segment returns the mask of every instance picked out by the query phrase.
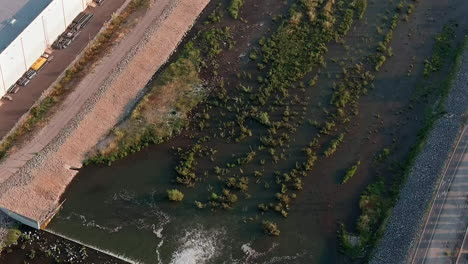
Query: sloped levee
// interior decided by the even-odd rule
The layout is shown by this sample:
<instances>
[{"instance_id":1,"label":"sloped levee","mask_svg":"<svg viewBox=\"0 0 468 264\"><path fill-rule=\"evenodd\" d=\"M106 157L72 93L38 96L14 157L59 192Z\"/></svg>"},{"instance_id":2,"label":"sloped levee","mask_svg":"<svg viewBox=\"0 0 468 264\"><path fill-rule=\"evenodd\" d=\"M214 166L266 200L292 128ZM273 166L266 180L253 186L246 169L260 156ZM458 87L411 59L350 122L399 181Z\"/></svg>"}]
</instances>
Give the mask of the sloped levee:
<instances>
[{"instance_id":1,"label":"sloped levee","mask_svg":"<svg viewBox=\"0 0 468 264\"><path fill-rule=\"evenodd\" d=\"M19 149L0 164L0 206L4 212L19 221L34 228L44 228L59 206L61 196L77 172L69 168L79 167L87 152L106 136L111 128L121 120L123 114L154 74L167 60L210 0L155 0L144 16L133 30L127 34L121 42L115 46L109 55L102 58L98 64L78 85L44 127Z\"/></svg>"}]
</instances>

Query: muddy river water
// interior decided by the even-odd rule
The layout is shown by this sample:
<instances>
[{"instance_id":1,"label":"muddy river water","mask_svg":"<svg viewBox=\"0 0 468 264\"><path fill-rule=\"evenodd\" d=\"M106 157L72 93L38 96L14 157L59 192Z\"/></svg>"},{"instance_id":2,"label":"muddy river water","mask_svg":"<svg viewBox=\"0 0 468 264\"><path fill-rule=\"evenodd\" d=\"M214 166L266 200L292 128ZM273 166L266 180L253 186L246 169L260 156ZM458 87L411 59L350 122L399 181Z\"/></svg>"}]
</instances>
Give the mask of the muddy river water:
<instances>
[{"instance_id":1,"label":"muddy river water","mask_svg":"<svg viewBox=\"0 0 468 264\"><path fill-rule=\"evenodd\" d=\"M416 135L420 122L414 121L395 132L395 125L422 115L423 111L418 109L396 118L394 112L408 102L410 88L415 85L418 77L406 77L406 69L414 63L420 72L424 59L430 54L434 35L448 19L446 11L456 18L461 18L461 13L452 7L459 5L468 6L460 1L423 1L408 24L404 24L394 34L395 57L389 60L382 73L376 77L375 88L362 101L361 114L350 129L351 140L343 143L342 151L326 162L320 162L309 177L304 178L304 188L293 202L287 218L275 218L282 232L277 238L265 235L258 223L264 214L256 208L277 191L253 185L249 191L256 194L244 197L233 209L225 210L197 209L192 201L206 198L213 188L209 185L201 183L203 187L182 189L186 198L180 203L167 202L166 190L174 188L176 175L174 168L179 162L171 147L193 145L186 133L160 145L150 147L108 166L85 166L76 177L63 197L65 201L62 209L48 226L50 231L138 263L175 263L179 264L210 263L347 263L346 259L339 253L337 237L338 222L352 227L360 213L358 201L366 185L376 179L369 161L379 151L394 140L403 143L395 155L396 160L403 158ZM394 5L381 1L371 1L365 19L352 29L345 41L357 52L352 56L359 60L366 49L374 49L364 44L373 40L371 36L384 13ZM289 160L294 161L301 149L311 139L307 136L314 128L305 121L293 136ZM221 164L236 154L240 155L256 143L248 140L241 144L216 143ZM329 88L334 79L321 77L315 90L306 91L306 95L311 97L310 106L329 100L328 93L321 91ZM361 157L363 170L348 185L340 185L339 176L355 161L355 157ZM325 71L334 74L340 69L330 61L344 55L344 47L332 44L327 56L330 63ZM386 123L380 127L380 135L372 135L372 141L366 141L369 137L368 131L377 129L372 117L378 113ZM408 47L410 33L419 35L415 47ZM307 115L313 116L322 109L309 107ZM255 12L246 12L247 21L255 21ZM439 26L429 21L429 17L443 20ZM239 38L239 47L245 48L250 45ZM290 168L294 163L283 162L280 168ZM427 31L416 32L423 25ZM248 171L254 171L256 165L251 165ZM431 9L438 2L440 9ZM247 1L247 7L252 7L252 1ZM263 133L264 128L258 128L258 133ZM209 163L200 165L209 169Z\"/></svg>"},{"instance_id":2,"label":"muddy river water","mask_svg":"<svg viewBox=\"0 0 468 264\"><path fill-rule=\"evenodd\" d=\"M255 225L248 224L250 216L246 207L257 205L256 201L227 213L223 211L214 212L196 209L192 204L171 204L166 202L166 189L171 188L172 170L173 161L165 155L159 146L117 163L111 167L87 168L79 175L68 193L64 207L49 226L51 230L88 244L130 259L147 263L282 263L286 260L290 263L334 263L327 251L335 251L334 245L328 242L336 235L329 232L336 223L335 214L324 199L330 195L326 190L309 192L309 201L300 202L283 223L281 236L277 238L268 237ZM342 213L344 208L334 208ZM188 192L187 197L196 194Z\"/></svg>"}]
</instances>

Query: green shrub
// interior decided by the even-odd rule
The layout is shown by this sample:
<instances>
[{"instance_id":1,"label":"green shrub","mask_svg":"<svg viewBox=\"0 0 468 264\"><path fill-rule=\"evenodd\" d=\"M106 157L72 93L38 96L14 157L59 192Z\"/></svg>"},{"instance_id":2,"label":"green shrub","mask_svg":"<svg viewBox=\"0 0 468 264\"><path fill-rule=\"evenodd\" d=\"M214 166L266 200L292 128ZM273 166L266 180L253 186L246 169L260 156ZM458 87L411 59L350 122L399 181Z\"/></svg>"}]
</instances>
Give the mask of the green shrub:
<instances>
[{"instance_id":1,"label":"green shrub","mask_svg":"<svg viewBox=\"0 0 468 264\"><path fill-rule=\"evenodd\" d=\"M361 19L362 19L367 8L368 3L367 0L355 0L355 8L358 14L358 18Z\"/></svg>"},{"instance_id":2,"label":"green shrub","mask_svg":"<svg viewBox=\"0 0 468 264\"><path fill-rule=\"evenodd\" d=\"M324 155L327 157L329 157L336 152L339 145L343 140L344 136L344 133L341 133L338 137L331 141L328 147L324 152Z\"/></svg>"},{"instance_id":3,"label":"green shrub","mask_svg":"<svg viewBox=\"0 0 468 264\"><path fill-rule=\"evenodd\" d=\"M430 73L439 71L442 67L444 63L445 59L451 51L453 46L453 42L455 38L455 32L452 24L444 26L443 32L435 37L435 45L433 50L433 54L430 58L425 61L424 70L424 76L429 77Z\"/></svg>"},{"instance_id":4,"label":"green shrub","mask_svg":"<svg viewBox=\"0 0 468 264\"><path fill-rule=\"evenodd\" d=\"M242 7L244 3L244 0L231 0L230 5L229 3L228 11L234 19L238 19L239 18L239 14L240 10Z\"/></svg>"},{"instance_id":5,"label":"green shrub","mask_svg":"<svg viewBox=\"0 0 468 264\"><path fill-rule=\"evenodd\" d=\"M256 119L262 124L266 126L270 126L271 123L270 120L269 114L266 112L262 112L260 113L256 116Z\"/></svg>"},{"instance_id":6,"label":"green shrub","mask_svg":"<svg viewBox=\"0 0 468 264\"><path fill-rule=\"evenodd\" d=\"M180 191L177 189L170 189L172 190L167 190L168 199L171 201L174 201L179 202L183 200L184 196L184 194Z\"/></svg>"},{"instance_id":7,"label":"green shrub","mask_svg":"<svg viewBox=\"0 0 468 264\"><path fill-rule=\"evenodd\" d=\"M377 71L382 67L386 60L386 57L383 55L381 55L377 57L376 61L375 70Z\"/></svg>"},{"instance_id":8,"label":"green shrub","mask_svg":"<svg viewBox=\"0 0 468 264\"><path fill-rule=\"evenodd\" d=\"M388 158L391 153L389 148L385 148L375 157L375 161L380 162L384 161Z\"/></svg>"},{"instance_id":9,"label":"green shrub","mask_svg":"<svg viewBox=\"0 0 468 264\"><path fill-rule=\"evenodd\" d=\"M6 239L3 243L3 246L6 247L17 244L18 240L21 236L22 232L17 228L13 228L9 229L7 234Z\"/></svg>"},{"instance_id":10,"label":"green shrub","mask_svg":"<svg viewBox=\"0 0 468 264\"><path fill-rule=\"evenodd\" d=\"M224 13L220 7L221 7L221 4L219 4L217 8L208 16L208 25L211 21L211 23L215 23L220 22L224 15Z\"/></svg>"},{"instance_id":11,"label":"green shrub","mask_svg":"<svg viewBox=\"0 0 468 264\"><path fill-rule=\"evenodd\" d=\"M337 32L339 36L343 36L347 34L347 33L350 29L352 25L353 21L354 14L354 10L350 8L350 9L345 10L342 22L338 25L338 27Z\"/></svg>"},{"instance_id":12,"label":"green shrub","mask_svg":"<svg viewBox=\"0 0 468 264\"><path fill-rule=\"evenodd\" d=\"M344 184L354 176L357 171L359 167L361 162L359 161L357 161L352 167L347 170L344 177L342 181L342 184Z\"/></svg>"},{"instance_id":13,"label":"green shrub","mask_svg":"<svg viewBox=\"0 0 468 264\"><path fill-rule=\"evenodd\" d=\"M270 221L264 220L262 223L263 228L266 234L273 236L278 236L280 235L280 231L276 223L274 223Z\"/></svg>"}]
</instances>

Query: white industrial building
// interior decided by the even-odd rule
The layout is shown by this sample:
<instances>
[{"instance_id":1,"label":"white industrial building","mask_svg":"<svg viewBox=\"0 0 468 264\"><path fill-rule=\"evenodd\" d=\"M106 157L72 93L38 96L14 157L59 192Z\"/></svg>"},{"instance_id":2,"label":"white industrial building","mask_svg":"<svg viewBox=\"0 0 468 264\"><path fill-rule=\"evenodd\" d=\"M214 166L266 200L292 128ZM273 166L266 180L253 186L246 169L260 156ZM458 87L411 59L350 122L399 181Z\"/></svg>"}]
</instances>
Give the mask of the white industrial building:
<instances>
[{"instance_id":1,"label":"white industrial building","mask_svg":"<svg viewBox=\"0 0 468 264\"><path fill-rule=\"evenodd\" d=\"M68 26L79 13L83 11L92 0L0 0L0 96L3 96L6 92L31 66Z\"/></svg>"}]
</instances>

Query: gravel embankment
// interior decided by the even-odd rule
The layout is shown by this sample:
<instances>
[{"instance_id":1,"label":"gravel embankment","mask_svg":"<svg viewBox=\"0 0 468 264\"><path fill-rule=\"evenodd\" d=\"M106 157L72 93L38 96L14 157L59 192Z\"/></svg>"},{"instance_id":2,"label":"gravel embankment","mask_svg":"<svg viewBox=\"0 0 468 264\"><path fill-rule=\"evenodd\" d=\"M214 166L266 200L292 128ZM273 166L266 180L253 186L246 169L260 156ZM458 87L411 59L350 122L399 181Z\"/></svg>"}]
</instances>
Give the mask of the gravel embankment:
<instances>
[{"instance_id":1,"label":"gravel embankment","mask_svg":"<svg viewBox=\"0 0 468 264\"><path fill-rule=\"evenodd\" d=\"M447 114L436 122L427 140L426 144L418 156L404 186L401 191L400 197L389 219L384 236L378 245L370 262L372 264L385 264L406 263L410 250L417 244L420 232L426 216L428 206L435 192L442 171L445 166L449 156L452 152L461 130L465 124L464 117L468 109L468 50L465 50L459 70L452 85L446 104Z\"/></svg>"}]
</instances>

